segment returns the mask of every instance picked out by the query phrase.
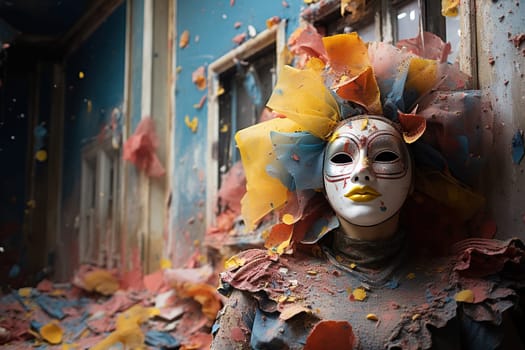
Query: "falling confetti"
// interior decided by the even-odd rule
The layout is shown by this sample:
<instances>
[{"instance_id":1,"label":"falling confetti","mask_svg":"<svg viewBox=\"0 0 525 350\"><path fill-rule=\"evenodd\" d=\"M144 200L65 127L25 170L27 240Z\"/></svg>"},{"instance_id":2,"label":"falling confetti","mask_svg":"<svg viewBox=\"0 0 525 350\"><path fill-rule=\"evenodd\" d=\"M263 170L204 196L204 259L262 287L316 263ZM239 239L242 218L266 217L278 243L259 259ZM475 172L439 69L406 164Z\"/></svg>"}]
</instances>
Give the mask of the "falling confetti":
<instances>
[{"instance_id":1,"label":"falling confetti","mask_svg":"<svg viewBox=\"0 0 525 350\"><path fill-rule=\"evenodd\" d=\"M199 101L199 102L193 105L194 108L197 109L201 109L203 107L206 100L206 95L203 95Z\"/></svg>"},{"instance_id":2,"label":"falling confetti","mask_svg":"<svg viewBox=\"0 0 525 350\"><path fill-rule=\"evenodd\" d=\"M251 38L255 37L257 34L257 32L254 26L253 25L249 25L247 29L248 29L248 33Z\"/></svg>"},{"instance_id":3,"label":"falling confetti","mask_svg":"<svg viewBox=\"0 0 525 350\"><path fill-rule=\"evenodd\" d=\"M185 124L194 134L197 130L198 126L198 119L195 115L191 121L190 122L190 118L187 114L185 117Z\"/></svg>"},{"instance_id":4,"label":"falling confetti","mask_svg":"<svg viewBox=\"0 0 525 350\"><path fill-rule=\"evenodd\" d=\"M179 42L179 46L180 48L184 48L187 47L188 43L189 43L189 39L190 35L188 30L185 30L181 35Z\"/></svg>"},{"instance_id":5,"label":"falling confetti","mask_svg":"<svg viewBox=\"0 0 525 350\"><path fill-rule=\"evenodd\" d=\"M458 9L460 1L461 0L442 0L442 11L441 11L443 16L451 17L455 17L458 16Z\"/></svg>"},{"instance_id":6,"label":"falling confetti","mask_svg":"<svg viewBox=\"0 0 525 350\"><path fill-rule=\"evenodd\" d=\"M205 89L207 85L207 81L205 75L205 67L203 66L199 66L192 74L192 82L196 85L199 90L203 90Z\"/></svg>"},{"instance_id":7,"label":"falling confetti","mask_svg":"<svg viewBox=\"0 0 525 350\"><path fill-rule=\"evenodd\" d=\"M266 25L268 29L269 29L276 25L280 23L281 20L279 16L272 16L266 20Z\"/></svg>"},{"instance_id":8,"label":"falling confetti","mask_svg":"<svg viewBox=\"0 0 525 350\"><path fill-rule=\"evenodd\" d=\"M79 79L83 79L85 76L84 72L80 71L78 74Z\"/></svg>"},{"instance_id":9,"label":"falling confetti","mask_svg":"<svg viewBox=\"0 0 525 350\"><path fill-rule=\"evenodd\" d=\"M242 33L237 35L231 40L235 43L239 45L243 43L246 38L246 33Z\"/></svg>"},{"instance_id":10,"label":"falling confetti","mask_svg":"<svg viewBox=\"0 0 525 350\"><path fill-rule=\"evenodd\" d=\"M47 152L44 150L38 150L35 155L35 159L39 161L39 162L43 162L47 160Z\"/></svg>"}]
</instances>

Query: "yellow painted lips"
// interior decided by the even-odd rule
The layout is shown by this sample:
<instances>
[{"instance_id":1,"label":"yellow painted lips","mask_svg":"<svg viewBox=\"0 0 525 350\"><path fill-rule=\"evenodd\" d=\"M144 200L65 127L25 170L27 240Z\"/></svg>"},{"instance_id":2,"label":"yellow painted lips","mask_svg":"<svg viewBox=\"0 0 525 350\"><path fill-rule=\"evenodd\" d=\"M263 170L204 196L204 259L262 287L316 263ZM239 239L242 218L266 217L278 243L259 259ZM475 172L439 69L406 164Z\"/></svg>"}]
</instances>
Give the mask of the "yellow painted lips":
<instances>
[{"instance_id":1,"label":"yellow painted lips","mask_svg":"<svg viewBox=\"0 0 525 350\"><path fill-rule=\"evenodd\" d=\"M344 195L347 198L355 202L365 202L370 201L382 195L381 194L373 188L369 186L353 186L350 191Z\"/></svg>"}]
</instances>

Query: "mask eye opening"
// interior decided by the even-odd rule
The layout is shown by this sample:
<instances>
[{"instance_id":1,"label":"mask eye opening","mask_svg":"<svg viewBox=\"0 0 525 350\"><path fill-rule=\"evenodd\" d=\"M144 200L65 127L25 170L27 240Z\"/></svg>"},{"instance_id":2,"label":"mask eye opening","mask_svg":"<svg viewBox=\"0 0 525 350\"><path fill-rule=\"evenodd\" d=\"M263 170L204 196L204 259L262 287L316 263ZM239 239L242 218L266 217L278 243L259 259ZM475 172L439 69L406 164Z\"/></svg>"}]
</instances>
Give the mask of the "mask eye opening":
<instances>
[{"instance_id":1,"label":"mask eye opening","mask_svg":"<svg viewBox=\"0 0 525 350\"><path fill-rule=\"evenodd\" d=\"M377 162L386 163L390 163L395 161L399 159L399 156L395 153L391 151L383 151L381 152L375 156L374 161Z\"/></svg>"},{"instance_id":2,"label":"mask eye opening","mask_svg":"<svg viewBox=\"0 0 525 350\"><path fill-rule=\"evenodd\" d=\"M333 155L330 159L331 162L337 164L351 164L353 161L352 157L349 154L345 153L338 153L334 155Z\"/></svg>"}]
</instances>

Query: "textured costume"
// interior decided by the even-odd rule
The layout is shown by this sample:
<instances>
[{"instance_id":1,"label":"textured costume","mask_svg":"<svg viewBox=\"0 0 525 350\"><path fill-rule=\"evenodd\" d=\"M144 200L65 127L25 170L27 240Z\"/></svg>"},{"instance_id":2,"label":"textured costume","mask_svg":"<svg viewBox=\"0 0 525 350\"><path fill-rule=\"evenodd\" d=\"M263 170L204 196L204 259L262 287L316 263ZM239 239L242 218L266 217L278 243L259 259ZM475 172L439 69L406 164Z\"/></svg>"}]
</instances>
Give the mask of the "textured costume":
<instances>
[{"instance_id":1,"label":"textured costume","mask_svg":"<svg viewBox=\"0 0 525 350\"><path fill-rule=\"evenodd\" d=\"M214 341L214 349L246 348L261 349L303 349L310 342L311 349L341 349L348 348L373 349L522 349L524 344L517 331L524 326L522 315L523 307L519 305L519 292L525 285L524 247L519 240L503 241L479 239L461 242L451 256L434 260L423 259L415 260L407 253L402 236L397 235L391 239L377 244L354 241L342 236L335 249L324 246L320 257L316 258L309 254L297 253L290 257L271 256L264 250L247 250L237 257L246 261L244 265L225 272L221 275L224 293L234 291L218 320L219 332ZM312 333L313 328L324 323L328 324L321 335ZM314 347L316 337L325 337L322 348Z\"/></svg>"},{"instance_id":2,"label":"textured costume","mask_svg":"<svg viewBox=\"0 0 525 350\"><path fill-rule=\"evenodd\" d=\"M280 220L268 233L264 250L247 250L228 260L227 269L221 276L221 292L230 296L215 325L213 349L496 349L522 349L524 342L517 331L524 327L522 301L525 273L525 248L520 240L500 241L477 237L463 229L475 222L476 214L484 203L483 198L458 181L469 182L480 168L482 160L479 151L484 122L479 91L465 90L469 80L446 61L446 47L422 48L416 39L400 43L401 48L382 43L365 43L354 33L321 38L310 26L294 37L312 45L295 53L307 56L303 67L283 69L267 106L281 117L239 131L236 137L247 179L247 191L242 203L242 213L247 226L252 230L268 213L275 212ZM441 42L426 32L424 42ZM401 215L403 225L397 225Z\"/></svg>"}]
</instances>

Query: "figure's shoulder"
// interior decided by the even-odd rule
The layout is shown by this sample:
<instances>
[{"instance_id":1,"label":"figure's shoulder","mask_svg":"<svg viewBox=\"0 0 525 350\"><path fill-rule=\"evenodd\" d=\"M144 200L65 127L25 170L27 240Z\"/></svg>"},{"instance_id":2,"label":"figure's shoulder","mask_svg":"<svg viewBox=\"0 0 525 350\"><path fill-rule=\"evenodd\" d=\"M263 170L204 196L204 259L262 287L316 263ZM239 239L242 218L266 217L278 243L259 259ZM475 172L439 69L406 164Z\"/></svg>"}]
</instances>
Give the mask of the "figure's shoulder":
<instances>
[{"instance_id":1,"label":"figure's shoulder","mask_svg":"<svg viewBox=\"0 0 525 350\"><path fill-rule=\"evenodd\" d=\"M296 251L291 255L280 255L274 254L270 251L262 249L250 249L241 252L227 260L227 269L220 274L221 284L220 290L223 294L227 294L229 290L234 289L250 293L260 299L264 294L264 299L280 303L284 297L288 296L290 289L298 293L302 290L304 276L310 274L315 274L328 264L323 259Z\"/></svg>"},{"instance_id":2,"label":"figure's shoulder","mask_svg":"<svg viewBox=\"0 0 525 350\"><path fill-rule=\"evenodd\" d=\"M452 248L452 255L454 258L454 265L453 270L462 276L467 277L485 277L497 274L506 274L510 269L514 273L508 277L522 280L525 273L525 246L524 242L517 238L513 238L506 240L475 238L471 238L456 243Z\"/></svg>"}]
</instances>

